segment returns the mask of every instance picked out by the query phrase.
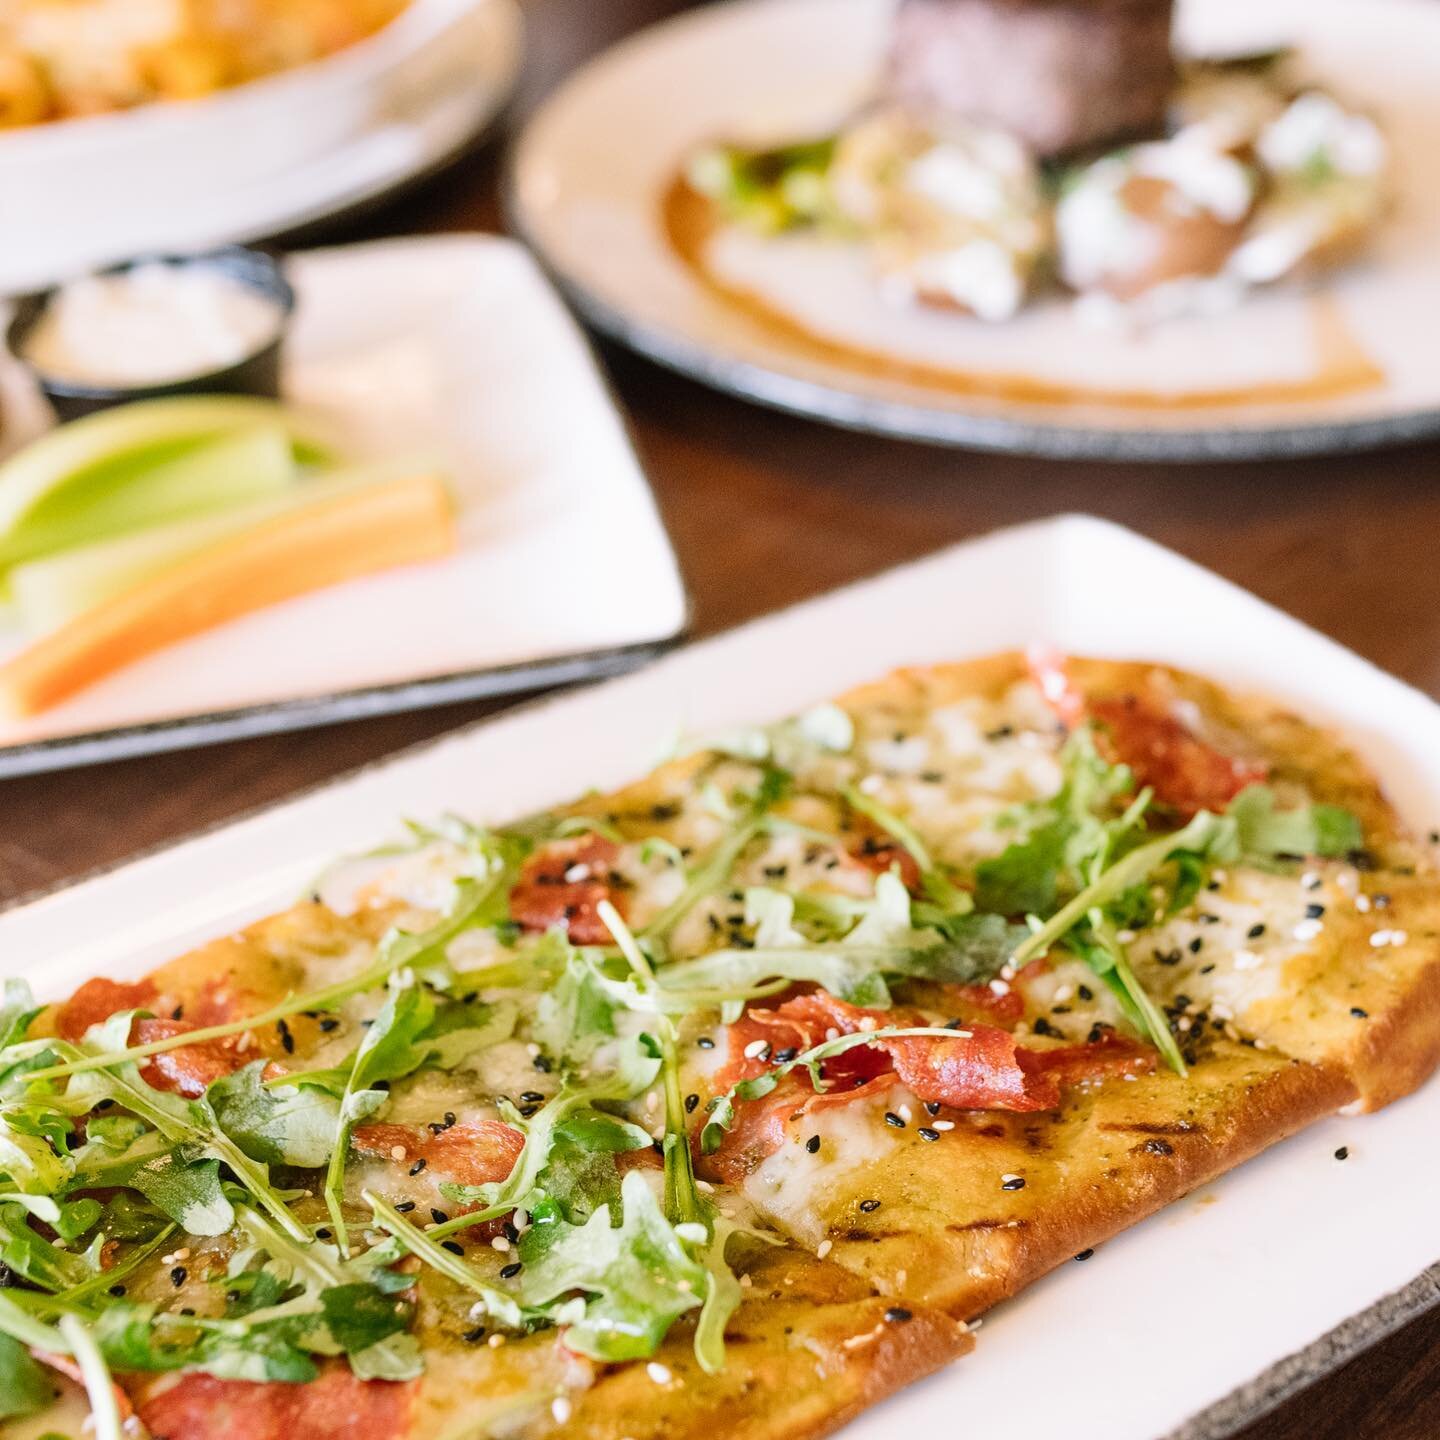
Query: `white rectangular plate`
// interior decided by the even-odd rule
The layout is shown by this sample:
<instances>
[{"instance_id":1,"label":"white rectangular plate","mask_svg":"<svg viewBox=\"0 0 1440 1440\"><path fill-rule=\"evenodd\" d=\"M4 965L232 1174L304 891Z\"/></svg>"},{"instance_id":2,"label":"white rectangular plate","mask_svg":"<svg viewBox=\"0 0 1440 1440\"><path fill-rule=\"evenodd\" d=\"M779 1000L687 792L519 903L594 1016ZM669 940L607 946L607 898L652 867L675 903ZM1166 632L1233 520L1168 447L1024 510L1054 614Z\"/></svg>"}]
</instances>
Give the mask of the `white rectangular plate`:
<instances>
[{"instance_id":1,"label":"white rectangular plate","mask_svg":"<svg viewBox=\"0 0 1440 1440\"><path fill-rule=\"evenodd\" d=\"M1044 639L1076 652L1167 661L1275 697L1340 730L1376 768L1406 820L1425 831L1440 822L1440 707L1363 660L1213 575L1120 528L1072 516L999 533L679 651L639 673L580 694L545 701L479 725L284 805L0 915L0 966L26 974L52 998L97 972L125 977L292 900L333 856L391 837L400 816L428 817L449 810L494 822L644 773L677 726L702 730L776 717L898 665L957 659ZM1221 1435L1400 1320L1420 1299L1384 1302L1440 1259L1434 1196L1440 1189L1440 1086L1433 1085L1376 1116L1326 1121L1104 1246L1085 1264L1069 1264L987 1318L975 1354L865 1415L846 1432L854 1440L950 1433L962 1413L967 1434L1019 1440L1145 1440L1179 1431L1191 1440ZM1336 1342L1307 1348L1362 1312Z\"/></svg>"},{"instance_id":2,"label":"white rectangular plate","mask_svg":"<svg viewBox=\"0 0 1440 1440\"><path fill-rule=\"evenodd\" d=\"M386 242L300 254L288 266L300 302L286 354L285 395L330 420L360 455L410 455L444 470L460 503L461 547L453 557L353 581L252 614L154 654L33 719L0 722L0 775L527 687L622 669L683 629L687 608L676 562L632 446L580 331L523 248L497 237L456 236ZM7 420L22 433L36 406L12 363L0 362L0 387L7 391ZM0 661L26 643L17 631L0 628Z\"/></svg>"}]
</instances>

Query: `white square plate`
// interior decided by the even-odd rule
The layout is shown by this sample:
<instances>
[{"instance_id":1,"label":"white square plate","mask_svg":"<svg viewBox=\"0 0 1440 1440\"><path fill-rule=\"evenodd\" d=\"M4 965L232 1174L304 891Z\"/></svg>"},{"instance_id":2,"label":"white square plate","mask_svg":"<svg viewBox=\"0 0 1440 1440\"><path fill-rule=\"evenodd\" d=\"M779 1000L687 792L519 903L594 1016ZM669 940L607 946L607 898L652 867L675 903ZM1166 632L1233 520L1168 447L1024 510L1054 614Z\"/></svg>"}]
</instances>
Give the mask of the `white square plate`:
<instances>
[{"instance_id":1,"label":"white square plate","mask_svg":"<svg viewBox=\"0 0 1440 1440\"><path fill-rule=\"evenodd\" d=\"M684 628L686 603L677 565L633 448L582 335L526 252L512 241L479 235L394 241L302 254L288 264L300 303L286 354L286 396L332 421L361 455L413 454L447 473L460 505L461 548L453 557L349 582L253 614L158 652L33 719L0 722L0 775L555 683L629 668ZM37 406L13 362L0 362L8 414L21 432ZM24 637L0 627L0 661L22 646Z\"/></svg>"},{"instance_id":2,"label":"white square plate","mask_svg":"<svg viewBox=\"0 0 1440 1440\"><path fill-rule=\"evenodd\" d=\"M956 659L1044 639L1076 652L1167 661L1273 696L1340 730L1374 765L1408 822L1426 830L1440 822L1440 707L1363 660L1229 584L1131 533L1089 518L1068 517L998 533L682 650L632 676L490 720L284 805L0 915L0 966L30 974L45 995L59 995L93 973L128 976L293 899L332 857L393 835L398 818L453 811L496 822L644 772L675 725L704 730L775 717L900 664ZM1165 1434L1199 1440L1225 1434L1440 1295L1422 1276L1440 1257L1434 1197L1440 1190L1440 1087L1434 1084L1376 1116L1325 1121L1106 1245L1086 1265L1069 1264L986 1318L976 1353L866 1414L845 1433L857 1440L950 1433L963 1413L966 1433L1017 1440L1150 1440Z\"/></svg>"}]
</instances>

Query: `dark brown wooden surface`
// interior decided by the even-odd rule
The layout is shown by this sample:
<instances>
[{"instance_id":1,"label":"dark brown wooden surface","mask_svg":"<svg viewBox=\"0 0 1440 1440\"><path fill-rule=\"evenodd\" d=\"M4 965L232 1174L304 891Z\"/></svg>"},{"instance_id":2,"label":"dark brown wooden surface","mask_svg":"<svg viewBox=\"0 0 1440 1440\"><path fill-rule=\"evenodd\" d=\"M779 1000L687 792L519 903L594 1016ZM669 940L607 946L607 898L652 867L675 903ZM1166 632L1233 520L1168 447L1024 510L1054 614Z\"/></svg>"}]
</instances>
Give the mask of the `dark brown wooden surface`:
<instances>
[{"instance_id":1,"label":"dark brown wooden surface","mask_svg":"<svg viewBox=\"0 0 1440 1440\"><path fill-rule=\"evenodd\" d=\"M1429 692L1440 696L1440 445L1325 460L1193 468L1101 463L1069 464L954 452L850 435L722 398L614 350L605 351L692 590L696 633L705 634L997 526L1075 509L1116 519L1216 570ZM56 883L266 802L483 715L489 707L474 704L0 783L0 901ZM1440 1312L1414 1324L1244 1432L1244 1440L1429 1440L1440 1435ZM532 0L528 5L530 57L513 121L588 53L681 6L675 0ZM422 230L497 229L501 145L492 141L416 191L326 237L347 240ZM1135 1375L1117 1356L1115 1384L1164 1386L1165 1375ZM1150 1297L1163 1324L1167 1285ZM1176 1293L1197 1280L1176 1270ZM1264 1304L1264 1296L1236 1296L1236 1303Z\"/></svg>"}]
</instances>

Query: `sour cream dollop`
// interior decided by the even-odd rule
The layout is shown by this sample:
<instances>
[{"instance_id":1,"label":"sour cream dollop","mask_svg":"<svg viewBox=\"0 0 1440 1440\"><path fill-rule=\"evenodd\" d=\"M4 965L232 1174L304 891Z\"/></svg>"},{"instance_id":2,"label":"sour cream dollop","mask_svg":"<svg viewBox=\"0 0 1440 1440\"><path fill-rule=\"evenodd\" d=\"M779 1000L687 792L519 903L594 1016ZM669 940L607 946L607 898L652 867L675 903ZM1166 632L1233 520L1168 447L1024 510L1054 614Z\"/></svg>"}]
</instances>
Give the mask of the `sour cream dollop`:
<instances>
[{"instance_id":1,"label":"sour cream dollop","mask_svg":"<svg viewBox=\"0 0 1440 1440\"><path fill-rule=\"evenodd\" d=\"M73 384L118 387L150 385L179 381L234 365L267 345L279 331L284 316L276 300L212 264L158 261L141 264L120 272L87 277L65 284L50 301L23 343L23 358L49 378Z\"/></svg>"}]
</instances>

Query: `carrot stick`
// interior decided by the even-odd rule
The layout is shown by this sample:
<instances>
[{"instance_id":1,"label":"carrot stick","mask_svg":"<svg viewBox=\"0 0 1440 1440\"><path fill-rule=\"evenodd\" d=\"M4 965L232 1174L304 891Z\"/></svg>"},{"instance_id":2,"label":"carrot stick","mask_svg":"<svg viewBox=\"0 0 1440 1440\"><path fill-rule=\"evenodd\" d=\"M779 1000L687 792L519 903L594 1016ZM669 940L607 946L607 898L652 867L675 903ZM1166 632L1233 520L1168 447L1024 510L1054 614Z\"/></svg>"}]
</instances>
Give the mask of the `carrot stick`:
<instances>
[{"instance_id":1,"label":"carrot stick","mask_svg":"<svg viewBox=\"0 0 1440 1440\"><path fill-rule=\"evenodd\" d=\"M17 716L33 715L149 653L255 610L359 576L444 555L457 545L453 506L443 482L431 474L373 484L294 509L196 553L92 608L40 639L0 667L0 706Z\"/></svg>"}]
</instances>

